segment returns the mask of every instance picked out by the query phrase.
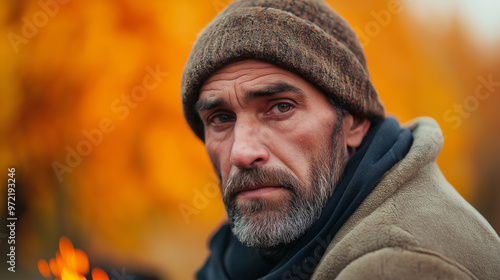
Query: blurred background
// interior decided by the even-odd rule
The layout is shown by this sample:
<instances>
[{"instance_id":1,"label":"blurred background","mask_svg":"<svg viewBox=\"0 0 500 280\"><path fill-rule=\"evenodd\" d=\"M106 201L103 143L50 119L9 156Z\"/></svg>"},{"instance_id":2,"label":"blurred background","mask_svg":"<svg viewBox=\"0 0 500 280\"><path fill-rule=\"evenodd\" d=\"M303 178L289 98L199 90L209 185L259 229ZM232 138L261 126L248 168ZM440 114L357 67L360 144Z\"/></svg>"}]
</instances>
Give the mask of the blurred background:
<instances>
[{"instance_id":1,"label":"blurred background","mask_svg":"<svg viewBox=\"0 0 500 280\"><path fill-rule=\"evenodd\" d=\"M88 255L91 267L104 267L110 279L137 279L142 275L165 279L191 279L207 256L207 240L225 214L217 189L217 182L202 144L188 128L183 118L180 103L180 80L183 67L198 33L221 10L228 4L229 0L140 1L2 0L0 4L0 158L0 216L2 220L0 231L0 279L45 279L38 270L37 261L55 257L60 236L65 236ZM431 116L439 122L445 136L445 144L438 163L446 177L463 196L483 214L496 230L500 232L500 130L500 1L438 1L384 0L328 1L354 28L364 46L372 78L388 113L405 123L419 116ZM16 168L16 273L8 272L6 263L9 233L4 225L7 217L7 168Z\"/></svg>"}]
</instances>

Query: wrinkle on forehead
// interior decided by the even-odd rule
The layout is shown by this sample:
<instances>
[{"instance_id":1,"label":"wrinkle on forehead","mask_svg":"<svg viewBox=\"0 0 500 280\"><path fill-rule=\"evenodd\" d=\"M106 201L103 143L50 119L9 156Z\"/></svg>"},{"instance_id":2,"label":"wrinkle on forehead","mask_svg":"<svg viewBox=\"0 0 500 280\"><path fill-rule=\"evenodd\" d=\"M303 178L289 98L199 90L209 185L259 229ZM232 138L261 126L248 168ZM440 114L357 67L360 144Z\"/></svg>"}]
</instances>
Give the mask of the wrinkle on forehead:
<instances>
[{"instance_id":1,"label":"wrinkle on forehead","mask_svg":"<svg viewBox=\"0 0 500 280\"><path fill-rule=\"evenodd\" d=\"M294 79L292 75L288 74L288 71L268 63L263 62L255 60L246 60L238 62L229 65L221 69L216 72L211 76L202 84L201 91L208 90L212 88L214 82L224 82L237 81L242 85L252 81L256 79L259 79L269 75L283 75L293 80ZM246 75L249 78L245 78Z\"/></svg>"},{"instance_id":2,"label":"wrinkle on forehead","mask_svg":"<svg viewBox=\"0 0 500 280\"><path fill-rule=\"evenodd\" d=\"M275 85L287 81L292 84L295 84L296 80L293 73L270 64L258 61L243 61L225 67L217 72L203 83L200 92L200 98L209 98L227 94L235 93L237 103L241 106L243 102L241 94L253 90L263 89L270 85Z\"/></svg>"}]
</instances>

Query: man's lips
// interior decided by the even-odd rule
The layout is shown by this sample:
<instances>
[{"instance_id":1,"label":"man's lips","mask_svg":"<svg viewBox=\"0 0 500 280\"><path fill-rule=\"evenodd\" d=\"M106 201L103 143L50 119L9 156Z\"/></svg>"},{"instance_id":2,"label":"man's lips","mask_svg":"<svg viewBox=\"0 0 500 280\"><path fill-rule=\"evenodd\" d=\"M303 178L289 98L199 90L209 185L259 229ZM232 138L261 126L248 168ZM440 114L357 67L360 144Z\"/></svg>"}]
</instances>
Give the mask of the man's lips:
<instances>
[{"instance_id":1,"label":"man's lips","mask_svg":"<svg viewBox=\"0 0 500 280\"><path fill-rule=\"evenodd\" d=\"M244 198L250 199L251 198L258 198L270 193L284 188L281 186L251 186L253 187L248 187L241 190L237 193L237 196Z\"/></svg>"}]
</instances>

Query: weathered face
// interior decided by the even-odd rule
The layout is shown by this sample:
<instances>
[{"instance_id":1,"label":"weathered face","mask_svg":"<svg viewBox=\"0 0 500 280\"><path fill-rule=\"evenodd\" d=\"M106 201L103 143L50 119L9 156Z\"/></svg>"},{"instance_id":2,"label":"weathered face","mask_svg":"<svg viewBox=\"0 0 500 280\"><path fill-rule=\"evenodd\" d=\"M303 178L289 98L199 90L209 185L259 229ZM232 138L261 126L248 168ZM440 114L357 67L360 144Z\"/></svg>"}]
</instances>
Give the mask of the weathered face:
<instances>
[{"instance_id":1,"label":"weathered face","mask_svg":"<svg viewBox=\"0 0 500 280\"><path fill-rule=\"evenodd\" d=\"M245 60L228 66L212 75L202 86L199 99L196 106L205 128L205 143L208 154L221 179L221 189L225 206L236 236L247 245L265 248L291 242L301 236L318 217L328 198L332 193L347 160L346 134L341 115L316 88L295 74L267 63L251 60Z\"/></svg>"}]
</instances>

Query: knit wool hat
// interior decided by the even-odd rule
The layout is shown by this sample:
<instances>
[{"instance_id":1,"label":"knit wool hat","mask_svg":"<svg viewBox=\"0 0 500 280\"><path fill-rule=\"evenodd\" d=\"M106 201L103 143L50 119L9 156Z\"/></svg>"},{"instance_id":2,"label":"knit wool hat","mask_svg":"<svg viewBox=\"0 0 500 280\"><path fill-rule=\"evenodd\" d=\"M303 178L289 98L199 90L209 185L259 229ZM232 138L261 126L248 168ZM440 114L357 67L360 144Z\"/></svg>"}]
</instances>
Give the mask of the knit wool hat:
<instances>
[{"instance_id":1,"label":"knit wool hat","mask_svg":"<svg viewBox=\"0 0 500 280\"><path fill-rule=\"evenodd\" d=\"M370 79L364 54L359 40L347 22L321 0L284 0L280 1L264 0L240 0L230 4L210 22L198 37L185 66L181 83L181 93L184 116L197 137L204 141L204 126L194 106L199 97L199 93L202 83L214 73L229 64L246 59L254 59L273 64L297 74L315 86L334 102L352 114L368 117L369 119L384 118L384 108Z\"/></svg>"}]
</instances>

